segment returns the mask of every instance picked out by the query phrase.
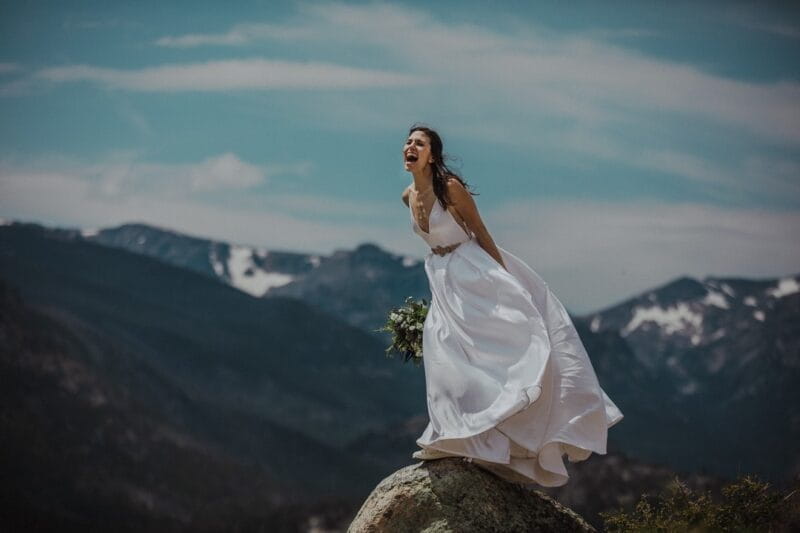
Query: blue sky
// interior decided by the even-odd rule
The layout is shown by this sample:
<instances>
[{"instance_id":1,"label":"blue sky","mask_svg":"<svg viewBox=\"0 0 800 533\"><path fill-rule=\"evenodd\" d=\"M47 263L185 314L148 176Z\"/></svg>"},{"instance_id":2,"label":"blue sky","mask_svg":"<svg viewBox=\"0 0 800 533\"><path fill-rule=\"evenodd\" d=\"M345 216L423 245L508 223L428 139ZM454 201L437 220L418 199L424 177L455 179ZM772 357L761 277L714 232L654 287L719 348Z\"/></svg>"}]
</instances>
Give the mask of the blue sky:
<instances>
[{"instance_id":1,"label":"blue sky","mask_svg":"<svg viewBox=\"0 0 800 533\"><path fill-rule=\"evenodd\" d=\"M539 271L572 312L590 312L681 275L771 277L800 271L800 81L800 9L777 4L674 2L403 2L251 2L225 3L3 2L0 30L0 217L89 229L137 221L198 235L279 249L325 253L371 241L393 252L422 257L428 249L411 230L409 214L399 195L412 177L403 170L400 150L410 125L420 120L440 130L456 168L477 193L478 209L495 241Z\"/></svg>"}]
</instances>

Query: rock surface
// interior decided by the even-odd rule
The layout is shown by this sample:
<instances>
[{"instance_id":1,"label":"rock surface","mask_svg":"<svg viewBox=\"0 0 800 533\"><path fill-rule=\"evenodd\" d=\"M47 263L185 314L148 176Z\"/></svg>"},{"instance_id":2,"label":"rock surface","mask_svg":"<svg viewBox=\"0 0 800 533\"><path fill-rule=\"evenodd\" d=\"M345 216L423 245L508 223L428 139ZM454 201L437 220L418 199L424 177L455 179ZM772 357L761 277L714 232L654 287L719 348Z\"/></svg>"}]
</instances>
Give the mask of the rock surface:
<instances>
[{"instance_id":1,"label":"rock surface","mask_svg":"<svg viewBox=\"0 0 800 533\"><path fill-rule=\"evenodd\" d=\"M366 500L348 529L348 533L377 532L505 532L535 531L581 532L597 531L578 515L540 491L503 480L474 463L467 462L460 458L449 457L430 461L425 461L402 468L380 482Z\"/></svg>"}]
</instances>

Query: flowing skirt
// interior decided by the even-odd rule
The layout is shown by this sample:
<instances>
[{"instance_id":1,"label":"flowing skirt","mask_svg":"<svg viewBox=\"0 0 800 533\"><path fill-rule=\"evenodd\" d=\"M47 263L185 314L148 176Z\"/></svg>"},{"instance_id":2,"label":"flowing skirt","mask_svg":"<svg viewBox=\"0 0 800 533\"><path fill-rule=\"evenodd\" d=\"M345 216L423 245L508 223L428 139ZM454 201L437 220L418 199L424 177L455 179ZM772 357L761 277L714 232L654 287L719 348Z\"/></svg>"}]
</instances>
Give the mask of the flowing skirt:
<instances>
[{"instance_id":1,"label":"flowing skirt","mask_svg":"<svg viewBox=\"0 0 800 533\"><path fill-rule=\"evenodd\" d=\"M571 462L586 460L591 453L606 454L607 429L621 420L623 414L601 388L587 353L566 310L539 275L519 258L498 246L508 270L503 269L473 238L446 255L427 254L425 265L432 296L423 332L423 351L429 423L417 442L419 446L469 458L507 480L553 487L566 484L569 476L562 458L565 453Z\"/></svg>"}]
</instances>

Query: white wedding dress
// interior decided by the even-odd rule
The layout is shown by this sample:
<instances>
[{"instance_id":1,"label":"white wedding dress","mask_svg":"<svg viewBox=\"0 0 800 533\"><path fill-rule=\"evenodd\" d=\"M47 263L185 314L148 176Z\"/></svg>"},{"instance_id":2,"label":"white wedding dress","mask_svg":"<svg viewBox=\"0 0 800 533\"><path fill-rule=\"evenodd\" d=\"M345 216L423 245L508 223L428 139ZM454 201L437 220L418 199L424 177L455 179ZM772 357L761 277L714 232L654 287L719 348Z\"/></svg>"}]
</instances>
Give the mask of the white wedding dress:
<instances>
[{"instance_id":1,"label":"white wedding dress","mask_svg":"<svg viewBox=\"0 0 800 533\"><path fill-rule=\"evenodd\" d=\"M508 480L550 487L565 485L569 477L562 457L566 453L570 462L584 461L593 453L606 454L607 429L621 420L624 415L601 388L589 358L567 311L542 278L523 261L498 245L508 272L457 221L436 198L428 216L428 234L417 225L410 200L412 228L431 248L462 243L452 251L441 256L430 250L424 262L432 297L423 329L423 354L429 423L416 442L424 450L462 456Z\"/></svg>"}]
</instances>

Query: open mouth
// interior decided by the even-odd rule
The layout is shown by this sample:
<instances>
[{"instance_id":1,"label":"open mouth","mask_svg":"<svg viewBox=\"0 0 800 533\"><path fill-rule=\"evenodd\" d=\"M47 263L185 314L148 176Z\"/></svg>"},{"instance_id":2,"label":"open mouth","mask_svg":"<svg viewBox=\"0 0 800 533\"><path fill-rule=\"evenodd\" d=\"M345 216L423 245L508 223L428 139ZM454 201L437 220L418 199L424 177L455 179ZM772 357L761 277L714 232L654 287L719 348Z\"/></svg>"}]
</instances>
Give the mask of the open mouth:
<instances>
[{"instance_id":1,"label":"open mouth","mask_svg":"<svg viewBox=\"0 0 800 533\"><path fill-rule=\"evenodd\" d=\"M416 162L418 159L418 155L414 154L407 154L406 157L406 162Z\"/></svg>"}]
</instances>

